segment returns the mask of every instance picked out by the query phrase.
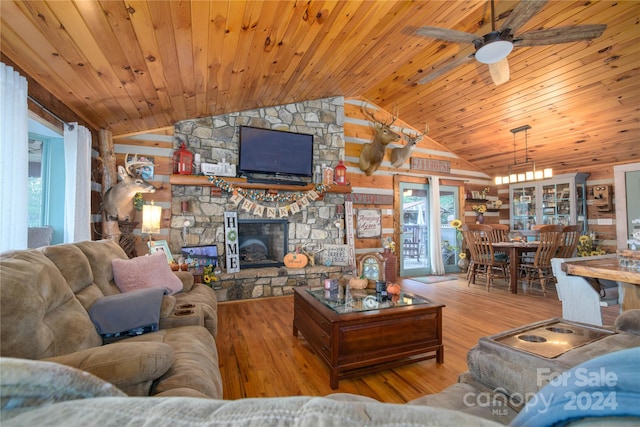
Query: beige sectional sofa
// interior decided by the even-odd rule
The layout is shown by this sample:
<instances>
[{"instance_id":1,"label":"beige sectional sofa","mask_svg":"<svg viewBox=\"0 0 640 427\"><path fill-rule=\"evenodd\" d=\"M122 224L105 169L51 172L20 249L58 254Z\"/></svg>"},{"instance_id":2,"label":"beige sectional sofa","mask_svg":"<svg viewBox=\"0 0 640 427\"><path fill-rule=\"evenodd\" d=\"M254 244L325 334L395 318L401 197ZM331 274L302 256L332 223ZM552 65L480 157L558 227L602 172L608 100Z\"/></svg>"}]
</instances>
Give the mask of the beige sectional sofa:
<instances>
[{"instance_id":1,"label":"beige sectional sofa","mask_svg":"<svg viewBox=\"0 0 640 427\"><path fill-rule=\"evenodd\" d=\"M56 245L35 249L6 252L0 255L0 356L7 357L51 361L74 367L93 374L112 384L130 396L169 395L222 398L222 388L215 337L217 330L217 301L213 289L201 284L194 284L193 276L186 272L176 273L182 284L182 290L174 295L163 295L159 309L159 330L142 334L108 339L100 335L88 312L96 302L121 293L114 279L112 260L128 260L125 253L114 241L104 240ZM168 275L175 281L174 273L166 266Z\"/></svg>"},{"instance_id":2,"label":"beige sectional sofa","mask_svg":"<svg viewBox=\"0 0 640 427\"><path fill-rule=\"evenodd\" d=\"M510 338L530 335L541 328L572 328L579 334L579 325L554 318L481 339L468 355L469 371L462 374L458 382L438 394L427 395L403 405L383 403L358 395L336 394L323 397L298 396L224 401L214 336L217 329L215 293L208 287L194 283L190 274L180 274L184 289L174 295L164 295L160 312L160 330L128 338L104 345L89 314L96 302L121 292L113 278L113 260L127 258L114 242L102 241L51 246L34 250L17 251L0 254L0 421L3 426L43 425L88 426L156 425L161 426L338 426L501 425L528 426L561 425L639 425L640 416L640 310L624 312L604 335L551 357L543 357L506 344ZM180 319L175 316L177 306L192 305L197 315ZM591 410L585 403L603 406L604 410Z\"/></svg>"}]
</instances>

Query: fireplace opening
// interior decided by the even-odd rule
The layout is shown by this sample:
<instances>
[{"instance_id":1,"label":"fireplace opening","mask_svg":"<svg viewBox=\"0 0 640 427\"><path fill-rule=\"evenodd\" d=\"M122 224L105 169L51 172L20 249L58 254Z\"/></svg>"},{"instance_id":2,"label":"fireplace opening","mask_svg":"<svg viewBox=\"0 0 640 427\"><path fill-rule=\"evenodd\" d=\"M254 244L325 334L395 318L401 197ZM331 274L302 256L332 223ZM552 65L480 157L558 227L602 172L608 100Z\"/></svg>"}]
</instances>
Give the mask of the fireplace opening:
<instances>
[{"instance_id":1,"label":"fireplace opening","mask_svg":"<svg viewBox=\"0 0 640 427\"><path fill-rule=\"evenodd\" d=\"M240 268L253 268L277 266L284 266L284 257L288 251L288 224L287 220L281 219L267 219L247 220L239 219L238 224L239 250Z\"/></svg>"}]
</instances>

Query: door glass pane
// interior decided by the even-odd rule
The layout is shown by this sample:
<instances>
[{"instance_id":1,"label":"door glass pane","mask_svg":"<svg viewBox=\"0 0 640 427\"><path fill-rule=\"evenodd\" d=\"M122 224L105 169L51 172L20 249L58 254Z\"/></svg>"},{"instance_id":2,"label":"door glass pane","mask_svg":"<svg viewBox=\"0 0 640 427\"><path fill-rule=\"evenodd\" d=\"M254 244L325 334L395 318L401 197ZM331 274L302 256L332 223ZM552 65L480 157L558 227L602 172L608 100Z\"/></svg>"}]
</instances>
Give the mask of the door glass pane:
<instances>
[{"instance_id":1,"label":"door glass pane","mask_svg":"<svg viewBox=\"0 0 640 427\"><path fill-rule=\"evenodd\" d=\"M442 255L445 272L459 272L457 264L461 243L458 238L457 230L449 224L455 219L460 219L457 217L458 207L458 187L440 186L440 209L441 231L441 239Z\"/></svg>"},{"instance_id":2,"label":"door glass pane","mask_svg":"<svg viewBox=\"0 0 640 427\"><path fill-rule=\"evenodd\" d=\"M400 276L412 276L425 275L430 273L429 257L428 252L428 222L429 214L428 191L428 185L424 184L405 183L401 183L400 187L401 193L401 207L402 213L400 221Z\"/></svg>"}]
</instances>

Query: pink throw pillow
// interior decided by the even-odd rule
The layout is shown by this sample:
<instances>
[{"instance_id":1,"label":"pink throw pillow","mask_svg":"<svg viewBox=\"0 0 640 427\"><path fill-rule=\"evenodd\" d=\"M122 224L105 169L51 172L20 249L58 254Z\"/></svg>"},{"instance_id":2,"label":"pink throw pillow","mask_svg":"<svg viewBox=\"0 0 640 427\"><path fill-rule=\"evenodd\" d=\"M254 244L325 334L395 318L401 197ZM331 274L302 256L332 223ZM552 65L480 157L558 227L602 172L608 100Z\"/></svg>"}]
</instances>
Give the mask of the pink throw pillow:
<instances>
[{"instance_id":1,"label":"pink throw pillow","mask_svg":"<svg viewBox=\"0 0 640 427\"><path fill-rule=\"evenodd\" d=\"M167 290L169 294L174 294L182 290L183 286L182 282L172 271L167 262L166 255L161 251L151 255L138 257L131 259L112 259L112 265L114 276L114 281L121 292L128 292L141 289L154 288L163 288Z\"/></svg>"}]
</instances>

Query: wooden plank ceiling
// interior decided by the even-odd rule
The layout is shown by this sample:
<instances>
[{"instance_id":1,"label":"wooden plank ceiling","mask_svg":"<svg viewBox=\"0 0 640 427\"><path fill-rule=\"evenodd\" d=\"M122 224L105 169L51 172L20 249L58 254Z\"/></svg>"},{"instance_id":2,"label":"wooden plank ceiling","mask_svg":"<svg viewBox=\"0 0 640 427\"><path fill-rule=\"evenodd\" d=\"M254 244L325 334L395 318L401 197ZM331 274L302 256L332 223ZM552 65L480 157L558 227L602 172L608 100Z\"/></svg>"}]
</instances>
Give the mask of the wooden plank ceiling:
<instances>
[{"instance_id":1,"label":"wooden plank ceiling","mask_svg":"<svg viewBox=\"0 0 640 427\"><path fill-rule=\"evenodd\" d=\"M518 35L536 29L592 24L607 24L606 32L595 40L544 46L516 48L509 56L511 80L497 87L492 83L487 66L472 60L421 86L418 81L455 58L474 52L471 44L445 42L418 36L415 29L427 25L482 35L491 31L490 5L486 0L456 1L153 1L142 0L66 1L1 1L1 52L94 127L111 129L115 136L138 133L173 125L176 121L330 96L363 97L389 111L398 109L401 119L419 130L430 124L430 136L488 174L506 173L510 164L525 161L523 134L512 134L509 130L528 123L528 155L539 166L569 171L590 165L639 161L640 51L640 1L550 1L517 31ZM497 0L495 4L498 29L518 2Z\"/></svg>"}]
</instances>

